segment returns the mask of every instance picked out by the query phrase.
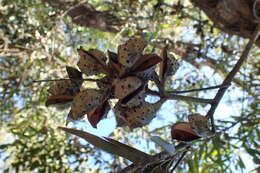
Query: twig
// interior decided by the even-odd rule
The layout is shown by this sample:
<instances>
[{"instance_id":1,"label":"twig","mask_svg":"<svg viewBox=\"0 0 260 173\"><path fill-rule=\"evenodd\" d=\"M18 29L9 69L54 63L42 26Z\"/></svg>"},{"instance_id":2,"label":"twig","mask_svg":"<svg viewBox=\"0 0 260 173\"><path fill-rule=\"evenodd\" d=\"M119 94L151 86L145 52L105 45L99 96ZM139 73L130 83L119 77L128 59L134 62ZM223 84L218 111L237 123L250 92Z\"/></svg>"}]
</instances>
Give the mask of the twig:
<instances>
[{"instance_id":1,"label":"twig","mask_svg":"<svg viewBox=\"0 0 260 173\"><path fill-rule=\"evenodd\" d=\"M260 24L258 24L252 37L247 44L240 58L237 62L230 73L229 73L225 79L222 84L223 86L228 85L230 85L236 74L239 70L240 68L247 58L252 47L254 43L258 37L260 33L259 31L260 29ZM209 118L210 118L212 127L212 132L215 132L214 117L214 113L219 103L227 89L228 88L220 88L217 93L211 105L211 107L206 116Z\"/></svg>"},{"instance_id":2,"label":"twig","mask_svg":"<svg viewBox=\"0 0 260 173\"><path fill-rule=\"evenodd\" d=\"M211 104L213 100L211 99L195 98L197 97L184 96L170 93L166 92L165 92L163 96L164 97L171 100L171 99L174 100L178 100L189 101L193 102L202 103ZM152 95L159 96L160 98L161 94L159 92L148 89L147 88L147 93Z\"/></svg>"},{"instance_id":3,"label":"twig","mask_svg":"<svg viewBox=\"0 0 260 173\"><path fill-rule=\"evenodd\" d=\"M31 82L35 83L48 82L59 81L70 80L72 79L64 78L62 79L53 79L39 80L34 80ZM101 79L92 79L86 78L88 79L82 79L84 81L97 82L101 81L99 80ZM73 79L73 80L77 80L77 79ZM80 79L78 79L78 80L82 80Z\"/></svg>"},{"instance_id":4,"label":"twig","mask_svg":"<svg viewBox=\"0 0 260 173\"><path fill-rule=\"evenodd\" d=\"M185 150L182 154L181 156L175 165L171 170L172 173L177 167L180 163L186 154L187 152L187 150Z\"/></svg>"},{"instance_id":5,"label":"twig","mask_svg":"<svg viewBox=\"0 0 260 173\"><path fill-rule=\"evenodd\" d=\"M226 88L230 86L228 85L218 85L214 86L205 88L195 89L180 91L172 91L167 93L185 93L192 92L203 91L208 90L222 88Z\"/></svg>"}]
</instances>

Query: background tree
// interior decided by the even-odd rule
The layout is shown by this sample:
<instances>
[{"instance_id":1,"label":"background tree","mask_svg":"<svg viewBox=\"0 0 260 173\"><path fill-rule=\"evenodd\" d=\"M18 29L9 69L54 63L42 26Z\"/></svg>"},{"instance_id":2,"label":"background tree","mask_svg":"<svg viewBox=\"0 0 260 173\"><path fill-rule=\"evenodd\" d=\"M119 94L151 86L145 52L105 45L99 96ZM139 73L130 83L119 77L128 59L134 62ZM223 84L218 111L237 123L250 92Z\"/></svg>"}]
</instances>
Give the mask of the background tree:
<instances>
[{"instance_id":1,"label":"background tree","mask_svg":"<svg viewBox=\"0 0 260 173\"><path fill-rule=\"evenodd\" d=\"M218 29L215 20L214 24L199 8L195 8L189 1L126 1L89 1L82 6L79 1L2 0L0 6L0 64L1 130L1 144L0 149L2 162L0 162L1 170L8 172L51 172L55 171L68 172L78 171L107 172L115 172L129 165L129 161L115 156L111 156L71 136L66 136L55 127L64 125L68 111L58 111L52 108L46 108L44 104L48 95L47 91L51 83L32 83L36 79L64 78L65 65L70 64L76 65L78 59L77 48L83 45L85 49L94 48L116 51L118 45L135 33L142 33L149 44L147 52L155 51L159 54L162 48L168 43L168 51L181 61L181 66L175 77L166 81L166 91L175 91L219 85L230 71L240 56L247 41L243 38ZM259 102L259 52L255 46L250 55L233 81L215 115L217 135L211 139L196 141L176 170L178 172L223 172L246 171L245 156L258 167L260 154L257 150L259 143ZM185 101L167 101L162 107L157 116L150 125L131 131L127 128L118 128L112 131L107 130L107 122L114 121L112 114L98 125L99 134L107 136L138 148L150 154L161 152L151 140L146 140L153 135L158 135L169 142L170 136L170 127L173 123L187 119L187 115L191 112L198 112L204 114L208 111L209 106ZM187 96L207 98L214 97L216 90L187 93ZM90 126L87 122L69 123L70 126L89 130ZM248 8L260 16L257 1L252 1L254 7ZM205 1L209 6L216 7L217 5ZM95 87L94 83L88 83L89 86ZM94 20L88 22L85 18Z\"/></svg>"}]
</instances>

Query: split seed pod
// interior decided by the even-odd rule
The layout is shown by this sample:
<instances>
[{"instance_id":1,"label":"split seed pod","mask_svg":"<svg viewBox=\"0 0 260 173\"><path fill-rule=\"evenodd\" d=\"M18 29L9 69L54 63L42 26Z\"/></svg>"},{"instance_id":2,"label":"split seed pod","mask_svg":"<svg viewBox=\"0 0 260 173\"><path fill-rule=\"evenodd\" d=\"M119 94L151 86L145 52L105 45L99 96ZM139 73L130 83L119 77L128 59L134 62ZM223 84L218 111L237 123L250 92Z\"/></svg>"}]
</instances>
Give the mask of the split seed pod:
<instances>
[{"instance_id":1,"label":"split seed pod","mask_svg":"<svg viewBox=\"0 0 260 173\"><path fill-rule=\"evenodd\" d=\"M140 58L142 53L144 49L147 45L147 43L144 39L140 38L131 38L124 44L120 45L118 48L118 61L124 66L128 68L129 68Z\"/></svg>"},{"instance_id":2,"label":"split seed pod","mask_svg":"<svg viewBox=\"0 0 260 173\"><path fill-rule=\"evenodd\" d=\"M100 51L96 49L91 49L88 51L82 50L84 49L79 49L78 52L80 56L80 59L77 64L81 71L82 71L87 75L94 75L102 73L106 74L108 73L106 65L106 57L103 52Z\"/></svg>"},{"instance_id":3,"label":"split seed pod","mask_svg":"<svg viewBox=\"0 0 260 173\"><path fill-rule=\"evenodd\" d=\"M173 125L171 129L171 133L172 139L174 139L187 142L192 141L201 137L197 135L192 129L190 123L186 122L179 122L181 123L177 123Z\"/></svg>"},{"instance_id":4,"label":"split seed pod","mask_svg":"<svg viewBox=\"0 0 260 173\"><path fill-rule=\"evenodd\" d=\"M97 128L97 125L100 120L106 117L107 117L108 111L109 113L110 107L108 102L107 100L102 103L96 108L92 111L87 113L88 120L92 126L92 127Z\"/></svg>"},{"instance_id":5,"label":"split seed pod","mask_svg":"<svg viewBox=\"0 0 260 173\"><path fill-rule=\"evenodd\" d=\"M83 82L82 75L82 73L76 69L72 67L66 66L66 69L70 80L64 80L55 82L55 84L51 86L49 90L48 90L51 94L51 95L46 102L46 106L52 105L55 104L62 104L66 103L71 102L76 94L80 92L80 88ZM57 107L57 105L55 106L58 108L62 108L66 107L66 105Z\"/></svg>"},{"instance_id":6,"label":"split seed pod","mask_svg":"<svg viewBox=\"0 0 260 173\"><path fill-rule=\"evenodd\" d=\"M144 54L146 55L142 55L140 59L138 59L136 63L131 67L128 73L131 74L133 74L139 77L140 77L145 80L149 80L152 76L153 72L154 73L156 65L157 64L163 60L157 55L155 54Z\"/></svg>"},{"instance_id":7,"label":"split seed pod","mask_svg":"<svg viewBox=\"0 0 260 173\"><path fill-rule=\"evenodd\" d=\"M114 90L114 94L115 98L122 99L124 98L135 91L140 87L142 86L142 81L138 77L132 76L127 77L122 79L115 79L113 82Z\"/></svg>"},{"instance_id":8,"label":"split seed pod","mask_svg":"<svg viewBox=\"0 0 260 173\"><path fill-rule=\"evenodd\" d=\"M71 107L71 111L69 115L69 118L73 120L76 120L81 118L86 114L94 110L108 98L107 94L105 91L101 90L89 89L87 89L80 92L80 93L76 95L73 101L73 103Z\"/></svg>"},{"instance_id":9,"label":"split seed pod","mask_svg":"<svg viewBox=\"0 0 260 173\"><path fill-rule=\"evenodd\" d=\"M213 132L210 131L210 127L209 122L207 118L208 117L203 116L199 114L192 114L188 116L188 119L192 129L197 135L204 138L209 137L213 135Z\"/></svg>"},{"instance_id":10,"label":"split seed pod","mask_svg":"<svg viewBox=\"0 0 260 173\"><path fill-rule=\"evenodd\" d=\"M117 126L121 127L125 126L129 126L131 129L139 127L142 127L150 123L155 116L156 116L156 112L160 109L161 105L164 103L165 99L161 99L161 100L155 103L151 104L152 103L142 102L140 105L132 107L124 107L119 104L116 105L113 110L114 110L115 116L116 116Z\"/></svg>"},{"instance_id":11,"label":"split seed pod","mask_svg":"<svg viewBox=\"0 0 260 173\"><path fill-rule=\"evenodd\" d=\"M170 76L175 74L179 67L180 66L177 60L173 57L169 57L167 51L167 47L165 47L162 52L163 61L160 64L159 78L162 84L166 79L166 77Z\"/></svg>"}]
</instances>

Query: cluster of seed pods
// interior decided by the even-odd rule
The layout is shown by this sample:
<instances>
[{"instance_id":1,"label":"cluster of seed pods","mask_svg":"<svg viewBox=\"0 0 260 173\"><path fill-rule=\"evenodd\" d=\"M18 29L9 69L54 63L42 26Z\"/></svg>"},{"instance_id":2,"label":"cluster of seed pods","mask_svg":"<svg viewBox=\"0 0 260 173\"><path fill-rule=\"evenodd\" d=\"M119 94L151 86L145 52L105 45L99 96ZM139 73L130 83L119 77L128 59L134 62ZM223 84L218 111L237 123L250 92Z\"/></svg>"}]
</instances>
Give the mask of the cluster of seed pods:
<instances>
[{"instance_id":1,"label":"cluster of seed pods","mask_svg":"<svg viewBox=\"0 0 260 173\"><path fill-rule=\"evenodd\" d=\"M92 126L96 127L98 122L105 117L110 108L109 99L118 99L118 101L112 109L116 117L118 127L119 126L128 126L131 128L141 127L150 123L150 121L154 118L156 113L160 108L165 99L161 99L156 103L149 103L144 100L147 94L145 89L147 86L149 80L153 80L154 74L164 82L166 76L173 75L179 66L176 60L165 57L161 57L155 54L144 54L143 52L147 45L147 41L140 37L133 36L123 44L118 46L118 52L116 53L108 51L106 56L104 52L96 49L85 50L81 48L77 50L80 58L77 64L79 70L72 67L67 67L67 69L69 80L58 81L54 85L50 87L49 91L51 95L46 102L46 105L63 104L68 102L72 102L70 112L68 116L69 120L77 120L87 115L89 121ZM106 76L96 82L99 89L82 89L81 85L83 82L82 74L89 76L103 74ZM156 65L160 65L159 75L155 71Z\"/></svg>"},{"instance_id":2,"label":"cluster of seed pods","mask_svg":"<svg viewBox=\"0 0 260 173\"><path fill-rule=\"evenodd\" d=\"M144 54L143 52L148 43L143 38L137 37L132 37L123 44L119 45L117 54L108 50L107 56L102 51L95 49L85 50L81 48L77 50L80 58L77 64L79 71L75 68L67 66L66 69L68 74L69 80L57 81L54 85L50 87L49 91L51 95L46 102L47 106L59 103L64 104L72 101L70 112L68 116L68 120L76 120L80 119L86 115L91 125L96 128L98 123L101 119L105 118L111 108L116 116L117 126L122 127L127 126L132 129L148 125L155 116L157 112L166 99L162 97L157 103L150 103L146 102L145 97L147 96L146 89L148 81L153 79L155 74L163 85L167 77L175 74L179 66L178 60L169 57L167 54L167 49L163 49L161 57L155 54ZM177 123L172 128L172 138L184 141L191 141L198 138L211 136L212 134L209 127L207 118L198 114L188 115L189 122ZM96 82L99 89L82 89L81 86L84 80L81 76L84 74L88 76L103 74L106 76ZM118 99L117 103L112 108L109 103L109 99ZM159 74L155 73L156 65L159 65Z\"/></svg>"}]
</instances>

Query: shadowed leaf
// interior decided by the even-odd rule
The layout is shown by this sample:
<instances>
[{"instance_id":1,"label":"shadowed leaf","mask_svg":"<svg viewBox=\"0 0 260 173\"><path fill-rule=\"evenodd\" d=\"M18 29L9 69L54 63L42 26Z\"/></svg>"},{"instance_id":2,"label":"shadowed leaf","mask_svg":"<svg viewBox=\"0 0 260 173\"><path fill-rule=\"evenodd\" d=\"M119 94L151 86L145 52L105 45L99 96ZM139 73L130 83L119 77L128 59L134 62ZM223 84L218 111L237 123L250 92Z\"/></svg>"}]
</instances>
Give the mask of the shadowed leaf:
<instances>
[{"instance_id":1,"label":"shadowed leaf","mask_svg":"<svg viewBox=\"0 0 260 173\"><path fill-rule=\"evenodd\" d=\"M150 159L153 157L141 151L124 144L121 143L112 139L106 138L104 139L100 137L94 135L87 132L75 129L62 127L59 127L59 129L61 129L67 132L82 138L89 142L91 144L98 148L99 148L109 153L117 155L125 158L135 163L141 163Z\"/></svg>"}]
</instances>

